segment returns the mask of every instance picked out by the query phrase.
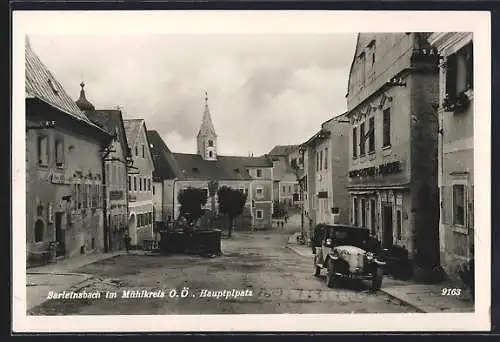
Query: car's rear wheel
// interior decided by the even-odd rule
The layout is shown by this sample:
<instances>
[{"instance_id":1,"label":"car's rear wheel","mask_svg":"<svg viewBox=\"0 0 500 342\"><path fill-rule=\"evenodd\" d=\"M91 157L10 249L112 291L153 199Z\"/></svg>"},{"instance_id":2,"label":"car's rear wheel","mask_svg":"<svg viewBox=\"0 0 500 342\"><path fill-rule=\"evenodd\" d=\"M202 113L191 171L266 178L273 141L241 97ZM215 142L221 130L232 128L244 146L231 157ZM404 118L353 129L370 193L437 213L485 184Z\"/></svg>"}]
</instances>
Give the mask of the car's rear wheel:
<instances>
[{"instance_id":1,"label":"car's rear wheel","mask_svg":"<svg viewBox=\"0 0 500 342\"><path fill-rule=\"evenodd\" d=\"M327 268L326 283L327 287L332 288L334 288L336 284L335 267L333 260L329 259L327 262Z\"/></svg>"},{"instance_id":2,"label":"car's rear wheel","mask_svg":"<svg viewBox=\"0 0 500 342\"><path fill-rule=\"evenodd\" d=\"M374 292L378 291L381 288L383 276L384 276L384 271L382 268L378 267L377 266L377 270L374 273L371 283L370 290Z\"/></svg>"}]
</instances>

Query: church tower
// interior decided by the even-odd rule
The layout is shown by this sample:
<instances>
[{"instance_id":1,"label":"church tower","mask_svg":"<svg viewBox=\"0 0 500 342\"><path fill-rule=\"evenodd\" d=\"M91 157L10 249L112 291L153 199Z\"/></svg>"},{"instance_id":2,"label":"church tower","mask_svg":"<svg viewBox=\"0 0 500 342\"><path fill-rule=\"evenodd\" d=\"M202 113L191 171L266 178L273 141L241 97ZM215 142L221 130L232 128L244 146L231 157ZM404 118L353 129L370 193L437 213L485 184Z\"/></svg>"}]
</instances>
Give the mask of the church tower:
<instances>
[{"instance_id":1,"label":"church tower","mask_svg":"<svg viewBox=\"0 0 500 342\"><path fill-rule=\"evenodd\" d=\"M206 91L205 93L205 104L203 116L201 126L197 136L197 153L205 160L217 160L217 138L210 114L208 103L208 96Z\"/></svg>"}]
</instances>

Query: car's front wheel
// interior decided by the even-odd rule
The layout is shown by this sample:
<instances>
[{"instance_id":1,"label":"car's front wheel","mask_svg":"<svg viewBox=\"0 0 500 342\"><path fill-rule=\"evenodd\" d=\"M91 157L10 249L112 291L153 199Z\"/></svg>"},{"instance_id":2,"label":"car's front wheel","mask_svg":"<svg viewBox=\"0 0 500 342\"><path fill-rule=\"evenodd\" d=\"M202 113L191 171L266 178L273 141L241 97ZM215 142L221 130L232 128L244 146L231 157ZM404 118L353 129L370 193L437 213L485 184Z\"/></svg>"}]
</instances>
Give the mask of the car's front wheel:
<instances>
[{"instance_id":1,"label":"car's front wheel","mask_svg":"<svg viewBox=\"0 0 500 342\"><path fill-rule=\"evenodd\" d=\"M336 284L335 267L333 260L329 259L327 263L327 268L326 283L327 287L332 288L334 288Z\"/></svg>"},{"instance_id":2,"label":"car's front wheel","mask_svg":"<svg viewBox=\"0 0 500 342\"><path fill-rule=\"evenodd\" d=\"M384 276L384 271L382 268L378 267L374 273L373 276L371 283L370 290L374 292L378 291L381 288L383 276Z\"/></svg>"}]
</instances>

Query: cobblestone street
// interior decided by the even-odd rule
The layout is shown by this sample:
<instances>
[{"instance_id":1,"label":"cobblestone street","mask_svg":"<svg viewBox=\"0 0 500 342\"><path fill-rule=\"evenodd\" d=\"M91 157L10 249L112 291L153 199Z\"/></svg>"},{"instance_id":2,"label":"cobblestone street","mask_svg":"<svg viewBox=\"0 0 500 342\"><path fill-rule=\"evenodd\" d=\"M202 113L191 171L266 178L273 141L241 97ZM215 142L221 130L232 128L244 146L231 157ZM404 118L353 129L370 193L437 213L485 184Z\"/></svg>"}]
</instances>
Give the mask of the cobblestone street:
<instances>
[{"instance_id":1,"label":"cobblestone street","mask_svg":"<svg viewBox=\"0 0 500 342\"><path fill-rule=\"evenodd\" d=\"M371 294L363 285L347 284L345 288L333 289L327 288L323 277L314 277L310 260L300 256L285 247L290 231L284 230L269 232L235 233L231 239L223 240L223 256L214 258L180 255L168 256L122 255L77 268L72 272L92 275L92 277L66 290L82 292L101 291L101 299L51 299L31 310L30 314L38 315L97 314L237 314L264 313L268 314L281 313L348 313L417 312L412 308L380 292ZM124 290L144 290L151 291L164 290L165 298L121 298ZM215 291L234 290L253 294L242 297L224 296L220 298L202 297L202 290ZM105 299L105 291L116 292L118 297L114 299ZM181 298L180 293L184 287L189 288L189 296ZM172 289L176 289L178 297L171 298L169 294Z\"/></svg>"}]
</instances>

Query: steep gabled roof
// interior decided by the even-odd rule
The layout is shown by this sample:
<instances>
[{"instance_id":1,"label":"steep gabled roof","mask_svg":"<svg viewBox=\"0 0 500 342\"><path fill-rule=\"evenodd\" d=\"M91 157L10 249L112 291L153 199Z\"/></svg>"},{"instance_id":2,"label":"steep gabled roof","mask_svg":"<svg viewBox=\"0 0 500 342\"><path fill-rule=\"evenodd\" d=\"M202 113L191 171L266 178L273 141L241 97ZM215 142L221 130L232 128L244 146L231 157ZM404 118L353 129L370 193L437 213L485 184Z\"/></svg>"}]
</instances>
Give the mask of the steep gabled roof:
<instances>
[{"instance_id":1,"label":"steep gabled roof","mask_svg":"<svg viewBox=\"0 0 500 342\"><path fill-rule=\"evenodd\" d=\"M55 78L48 68L47 68L33 50L29 42L29 38L26 38L25 47L25 94L27 98L35 98L42 101L75 119L85 123L90 126L104 132L99 126L95 124L81 111L73 100L66 92L62 86Z\"/></svg>"},{"instance_id":2,"label":"steep gabled roof","mask_svg":"<svg viewBox=\"0 0 500 342\"><path fill-rule=\"evenodd\" d=\"M144 121L143 119L125 119L127 120L123 120L125 129L125 131L128 143L131 149L134 146L138 136L141 128Z\"/></svg>"},{"instance_id":3,"label":"steep gabled roof","mask_svg":"<svg viewBox=\"0 0 500 342\"><path fill-rule=\"evenodd\" d=\"M295 151L299 146L300 145L276 145L269 153L270 156L286 156Z\"/></svg>"},{"instance_id":4,"label":"steep gabled roof","mask_svg":"<svg viewBox=\"0 0 500 342\"><path fill-rule=\"evenodd\" d=\"M153 130L148 130L147 135L150 145L153 156L154 169L153 176L155 179L159 179L163 180L168 179L174 179L180 172L173 155L157 131Z\"/></svg>"},{"instance_id":5,"label":"steep gabled roof","mask_svg":"<svg viewBox=\"0 0 500 342\"><path fill-rule=\"evenodd\" d=\"M122 148L126 155L130 153L126 135L124 123L121 110L113 109L111 110L98 110L92 111L87 113L87 116L95 123L104 129L111 134L114 135L117 129L120 135L120 140Z\"/></svg>"}]
</instances>

